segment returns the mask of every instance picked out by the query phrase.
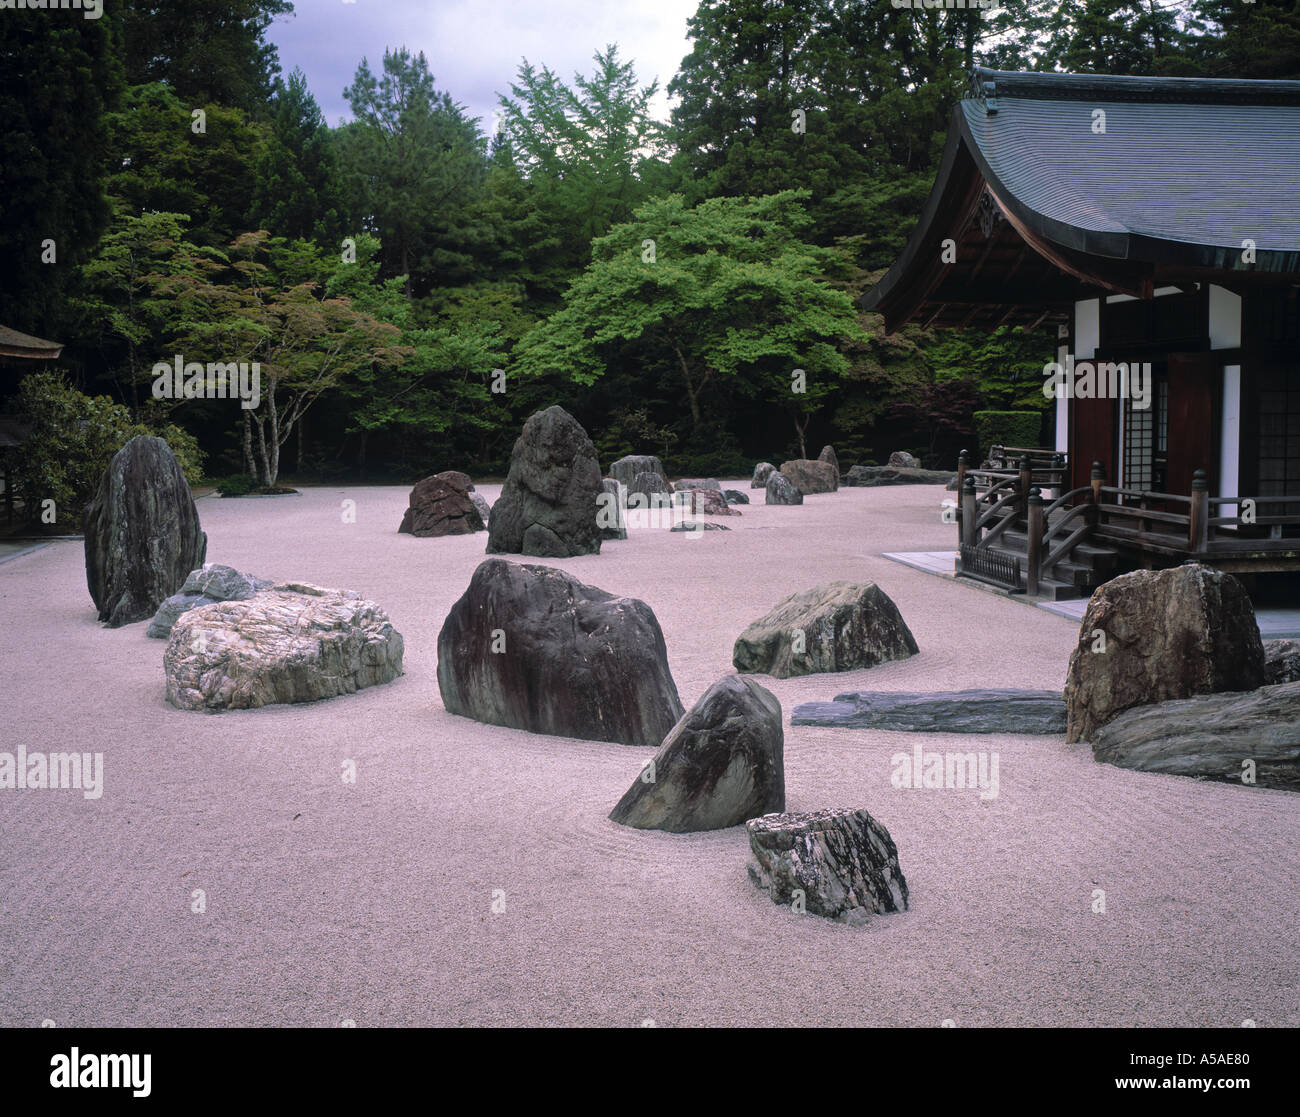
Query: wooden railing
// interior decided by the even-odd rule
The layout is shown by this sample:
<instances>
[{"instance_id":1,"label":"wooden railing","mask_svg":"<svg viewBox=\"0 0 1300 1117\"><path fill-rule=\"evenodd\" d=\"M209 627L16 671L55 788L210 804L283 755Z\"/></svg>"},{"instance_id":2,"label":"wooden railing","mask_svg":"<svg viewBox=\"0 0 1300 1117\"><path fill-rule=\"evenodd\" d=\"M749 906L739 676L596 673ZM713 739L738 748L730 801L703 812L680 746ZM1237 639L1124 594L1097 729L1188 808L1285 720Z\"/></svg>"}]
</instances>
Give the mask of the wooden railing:
<instances>
[{"instance_id":1,"label":"wooden railing","mask_svg":"<svg viewBox=\"0 0 1300 1117\"><path fill-rule=\"evenodd\" d=\"M1023 515L1027 539L1026 592L1036 594L1041 582L1083 542L1096 541L1184 559L1285 556L1300 558L1300 538L1292 537L1300 533L1300 496L1210 497L1205 470L1195 471L1190 495L1105 486L1102 465L1094 461L1089 485L1061 493L1047 502L1038 481L1048 479L1051 488L1060 488L1064 462L1036 471L1032 457L1023 453L1016 471L972 469L964 451L958 463L959 504L957 512L960 545L976 551L992 546ZM1212 515L1227 508L1235 509L1236 515Z\"/></svg>"}]
</instances>

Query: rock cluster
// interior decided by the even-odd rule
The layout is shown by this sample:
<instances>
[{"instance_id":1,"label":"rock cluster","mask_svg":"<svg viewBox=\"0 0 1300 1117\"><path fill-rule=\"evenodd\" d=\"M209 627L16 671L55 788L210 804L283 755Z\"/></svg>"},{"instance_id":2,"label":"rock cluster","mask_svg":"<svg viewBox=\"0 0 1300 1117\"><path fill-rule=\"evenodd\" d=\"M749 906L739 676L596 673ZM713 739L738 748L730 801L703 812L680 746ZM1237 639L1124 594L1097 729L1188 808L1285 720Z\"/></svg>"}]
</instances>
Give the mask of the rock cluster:
<instances>
[{"instance_id":1,"label":"rock cluster","mask_svg":"<svg viewBox=\"0 0 1300 1117\"><path fill-rule=\"evenodd\" d=\"M217 564L205 564L202 568L192 571L176 594L166 599L155 614L146 633L149 637L165 639L169 637L176 622L182 614L192 609L223 601L248 599L261 590L272 587L273 582L242 573L229 566Z\"/></svg>"},{"instance_id":2,"label":"rock cluster","mask_svg":"<svg viewBox=\"0 0 1300 1117\"><path fill-rule=\"evenodd\" d=\"M151 618L165 599L178 592L190 572L204 564L207 542L188 483L170 446L161 438L143 435L133 438L114 455L102 477L96 494L83 513L85 565L88 589L97 608L99 620L113 628Z\"/></svg>"}]
</instances>

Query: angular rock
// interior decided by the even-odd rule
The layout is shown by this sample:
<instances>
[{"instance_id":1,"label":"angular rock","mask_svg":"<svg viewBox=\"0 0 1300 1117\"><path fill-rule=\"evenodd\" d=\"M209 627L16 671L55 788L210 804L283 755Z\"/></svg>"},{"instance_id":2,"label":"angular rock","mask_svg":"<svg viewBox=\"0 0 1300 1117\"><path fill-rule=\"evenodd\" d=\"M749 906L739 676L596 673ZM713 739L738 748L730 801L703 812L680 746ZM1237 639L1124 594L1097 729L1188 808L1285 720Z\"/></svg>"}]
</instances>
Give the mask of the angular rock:
<instances>
[{"instance_id":1,"label":"angular rock","mask_svg":"<svg viewBox=\"0 0 1300 1117\"><path fill-rule=\"evenodd\" d=\"M98 491L83 513L85 565L88 589L98 611L98 619L112 628L151 618L165 599L177 593L191 571L203 565L207 541L190 488L170 446L161 438L143 435L133 438L113 456L100 481Z\"/></svg>"},{"instance_id":2,"label":"angular rock","mask_svg":"<svg viewBox=\"0 0 1300 1117\"><path fill-rule=\"evenodd\" d=\"M765 503L769 505L802 505L804 496L785 474L774 470L769 476L766 485Z\"/></svg>"},{"instance_id":3,"label":"angular rock","mask_svg":"<svg viewBox=\"0 0 1300 1117\"><path fill-rule=\"evenodd\" d=\"M1263 687L1246 693L1224 693L1167 701L1126 710L1094 733L1091 743L1095 759L1131 769L1250 784L1242 776L1250 773L1245 761L1254 761L1253 779L1258 786L1300 791L1300 681Z\"/></svg>"},{"instance_id":4,"label":"angular rock","mask_svg":"<svg viewBox=\"0 0 1300 1117\"><path fill-rule=\"evenodd\" d=\"M851 925L867 923L872 915L905 911L908 906L908 886L900 867L897 850L888 830L865 810L837 809L799 813L771 814L747 822L750 849L756 859L748 865L749 877L756 887L766 890L774 903L788 906L796 903L796 891L801 892L805 911Z\"/></svg>"},{"instance_id":5,"label":"angular rock","mask_svg":"<svg viewBox=\"0 0 1300 1117\"><path fill-rule=\"evenodd\" d=\"M657 456L647 455L628 455L613 462L610 467L609 476L631 489L637 476L642 473L653 473L664 479L665 487L662 491L666 491L666 476L661 461Z\"/></svg>"},{"instance_id":6,"label":"angular rock","mask_svg":"<svg viewBox=\"0 0 1300 1117\"><path fill-rule=\"evenodd\" d=\"M768 614L748 626L733 645L733 665L741 672L767 674L777 678L871 667L887 661L907 658L918 653L918 646L894 603L875 583L838 581L794 593L777 604Z\"/></svg>"},{"instance_id":7,"label":"angular rock","mask_svg":"<svg viewBox=\"0 0 1300 1117\"><path fill-rule=\"evenodd\" d=\"M717 516L738 516L742 514L730 506L721 491L708 489L683 489L679 487L673 492L673 506L689 513Z\"/></svg>"},{"instance_id":8,"label":"angular rock","mask_svg":"<svg viewBox=\"0 0 1300 1117\"><path fill-rule=\"evenodd\" d=\"M606 477L602 482L603 491L608 499L601 504L598 514L598 524L600 528L602 540L627 540L627 529L625 512L626 504L626 488L620 481Z\"/></svg>"},{"instance_id":9,"label":"angular rock","mask_svg":"<svg viewBox=\"0 0 1300 1117\"><path fill-rule=\"evenodd\" d=\"M410 493L408 505L398 531L422 538L475 533L485 529L486 522L472 497L473 484L468 475L457 471L445 471L418 481Z\"/></svg>"},{"instance_id":10,"label":"angular rock","mask_svg":"<svg viewBox=\"0 0 1300 1117\"><path fill-rule=\"evenodd\" d=\"M438 637L438 685L447 711L480 721L545 734L658 747L684 712L668 664L664 638L653 612L642 600L614 595L582 583L560 569L488 559L478 566L464 595L452 607Z\"/></svg>"},{"instance_id":11,"label":"angular rock","mask_svg":"<svg viewBox=\"0 0 1300 1117\"><path fill-rule=\"evenodd\" d=\"M840 465L834 448L830 445L827 445L822 448L817 460L831 465L834 469L837 479L840 475Z\"/></svg>"},{"instance_id":12,"label":"angular rock","mask_svg":"<svg viewBox=\"0 0 1300 1117\"><path fill-rule=\"evenodd\" d=\"M921 463L916 457L909 453L904 451L894 451L890 456L887 465L891 467L898 467L910 469L916 469L921 468Z\"/></svg>"},{"instance_id":13,"label":"angular rock","mask_svg":"<svg viewBox=\"0 0 1300 1117\"><path fill-rule=\"evenodd\" d=\"M471 490L469 494L469 498L476 508L483 523L486 527L490 517L490 507L484 497L476 491Z\"/></svg>"},{"instance_id":14,"label":"angular rock","mask_svg":"<svg viewBox=\"0 0 1300 1117\"><path fill-rule=\"evenodd\" d=\"M778 699L752 680L730 675L715 683L669 733L649 767L644 769L609 815L614 822L641 829L658 829L676 833L719 829L738 825L760 814L785 810L782 715Z\"/></svg>"},{"instance_id":15,"label":"angular rock","mask_svg":"<svg viewBox=\"0 0 1300 1117\"><path fill-rule=\"evenodd\" d=\"M601 540L596 521L598 495L603 492L601 474L594 446L579 423L560 406L553 406L530 416L514 446L507 480L490 514L487 554L518 553L534 556L566 557L599 552Z\"/></svg>"},{"instance_id":16,"label":"angular rock","mask_svg":"<svg viewBox=\"0 0 1300 1117\"><path fill-rule=\"evenodd\" d=\"M943 484L952 491L956 489L956 474L952 472L917 469L857 465L851 468L844 482L847 487L869 487L910 484Z\"/></svg>"},{"instance_id":17,"label":"angular rock","mask_svg":"<svg viewBox=\"0 0 1300 1117\"><path fill-rule=\"evenodd\" d=\"M1263 642L1265 657L1265 679L1268 684L1275 684L1300 681L1300 641L1292 639L1274 639Z\"/></svg>"},{"instance_id":18,"label":"angular rock","mask_svg":"<svg viewBox=\"0 0 1300 1117\"><path fill-rule=\"evenodd\" d=\"M693 489L701 489L721 492L720 483L715 479L683 479L672 483L672 492L681 492Z\"/></svg>"},{"instance_id":19,"label":"angular rock","mask_svg":"<svg viewBox=\"0 0 1300 1117\"><path fill-rule=\"evenodd\" d=\"M729 504L749 504L750 502L748 495L740 491L732 489L723 490L723 496Z\"/></svg>"},{"instance_id":20,"label":"angular rock","mask_svg":"<svg viewBox=\"0 0 1300 1117\"><path fill-rule=\"evenodd\" d=\"M807 495L837 491L839 484L839 474L837 469L826 462L807 459L799 459L781 463L780 472L788 478L803 495Z\"/></svg>"},{"instance_id":21,"label":"angular rock","mask_svg":"<svg viewBox=\"0 0 1300 1117\"><path fill-rule=\"evenodd\" d=\"M661 473L649 472L642 472L635 477L629 489L630 492L643 495L660 494L667 494L673 491Z\"/></svg>"},{"instance_id":22,"label":"angular rock","mask_svg":"<svg viewBox=\"0 0 1300 1117\"><path fill-rule=\"evenodd\" d=\"M1242 584L1234 577L1201 564L1191 563L1160 571L1142 570L1116 577L1094 591L1088 604L1068 670L1065 693L1069 719L1067 741L1089 740L1097 729L1128 708L1202 694L1256 689L1264 683L1264 656L1253 606ZM1098 635L1104 633L1104 652Z\"/></svg>"},{"instance_id":23,"label":"angular rock","mask_svg":"<svg viewBox=\"0 0 1300 1117\"><path fill-rule=\"evenodd\" d=\"M146 633L148 637L168 639L176 622L182 614L194 608L229 600L246 600L259 591L271 587L274 582L242 573L228 566L217 564L205 564L202 568L192 571L178 592L164 601L155 614Z\"/></svg>"},{"instance_id":24,"label":"angular rock","mask_svg":"<svg viewBox=\"0 0 1300 1117\"><path fill-rule=\"evenodd\" d=\"M1059 692L1005 689L976 689L952 692L850 692L837 695L832 702L811 702L795 706L790 724L827 727L864 728L912 732L1050 734L1063 733L1066 728L1066 707Z\"/></svg>"},{"instance_id":25,"label":"angular rock","mask_svg":"<svg viewBox=\"0 0 1300 1117\"><path fill-rule=\"evenodd\" d=\"M751 489L764 488L770 476L775 471L775 467L772 463L766 462L760 462L755 467L751 482Z\"/></svg>"},{"instance_id":26,"label":"angular rock","mask_svg":"<svg viewBox=\"0 0 1300 1117\"><path fill-rule=\"evenodd\" d=\"M242 600L225 601L190 610L175 623L164 657L168 702L186 710L249 709L276 703L296 703L331 698L390 681L402 673L403 640L379 606L355 593L300 583L280 583Z\"/></svg>"}]
</instances>

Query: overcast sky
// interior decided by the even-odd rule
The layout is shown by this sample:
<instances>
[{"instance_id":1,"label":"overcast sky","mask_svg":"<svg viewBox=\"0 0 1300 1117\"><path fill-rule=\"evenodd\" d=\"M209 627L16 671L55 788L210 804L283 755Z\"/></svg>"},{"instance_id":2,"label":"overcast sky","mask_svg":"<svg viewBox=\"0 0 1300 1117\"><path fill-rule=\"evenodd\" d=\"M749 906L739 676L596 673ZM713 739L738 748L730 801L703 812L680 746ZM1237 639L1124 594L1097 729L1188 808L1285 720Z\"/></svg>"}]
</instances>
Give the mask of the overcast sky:
<instances>
[{"instance_id":1,"label":"overcast sky","mask_svg":"<svg viewBox=\"0 0 1300 1117\"><path fill-rule=\"evenodd\" d=\"M624 60L633 59L640 86L659 78L656 115L666 120L669 103L663 90L689 50L685 21L696 11L696 0L315 0L294 0L295 15L276 20L269 32L286 75L298 66L305 72L311 90L331 126L350 115L342 94L363 56L379 75L385 49L406 46L412 53L425 52L437 87L447 91L491 132L497 93L507 93L523 57L539 69L545 64L571 84L574 71L590 74L594 52L615 41Z\"/></svg>"}]
</instances>

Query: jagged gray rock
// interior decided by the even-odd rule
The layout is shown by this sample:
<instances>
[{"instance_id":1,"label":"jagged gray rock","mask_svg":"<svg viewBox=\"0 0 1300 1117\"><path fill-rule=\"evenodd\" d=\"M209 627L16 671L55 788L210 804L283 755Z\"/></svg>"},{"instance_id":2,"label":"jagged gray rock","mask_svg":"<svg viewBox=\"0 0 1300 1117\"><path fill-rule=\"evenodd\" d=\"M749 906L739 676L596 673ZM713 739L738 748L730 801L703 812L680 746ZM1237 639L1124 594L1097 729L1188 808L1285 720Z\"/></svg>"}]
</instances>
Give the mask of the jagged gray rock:
<instances>
[{"instance_id":1,"label":"jagged gray rock","mask_svg":"<svg viewBox=\"0 0 1300 1117\"><path fill-rule=\"evenodd\" d=\"M741 672L766 674L779 678L871 667L886 661L907 658L919 652L916 642L892 600L875 583L838 581L794 593L781 601L766 615L750 624L735 642L732 663Z\"/></svg>"},{"instance_id":2,"label":"jagged gray rock","mask_svg":"<svg viewBox=\"0 0 1300 1117\"><path fill-rule=\"evenodd\" d=\"M865 810L837 809L799 813L771 814L747 822L750 847L755 859L748 866L749 877L756 887L766 890L774 903L798 907L801 899L804 911L852 925L867 923L872 915L905 911L908 906L908 885L900 867L897 849L887 829Z\"/></svg>"},{"instance_id":3,"label":"jagged gray rock","mask_svg":"<svg viewBox=\"0 0 1300 1117\"><path fill-rule=\"evenodd\" d=\"M849 692L837 695L833 701L803 703L794 708L791 724L827 727L864 728L916 732L1050 734L1063 733L1066 728L1066 708L1060 692L1005 689L976 689L952 692Z\"/></svg>"},{"instance_id":4,"label":"jagged gray rock","mask_svg":"<svg viewBox=\"0 0 1300 1117\"><path fill-rule=\"evenodd\" d=\"M489 559L479 565L464 595L453 605L438 637L438 685L447 711L483 722L546 734L658 747L684 712L669 668L662 631L650 607L638 599L617 596L584 584L560 569Z\"/></svg>"},{"instance_id":5,"label":"jagged gray rock","mask_svg":"<svg viewBox=\"0 0 1300 1117\"><path fill-rule=\"evenodd\" d=\"M490 517L490 506L484 497L478 492L471 489L469 497L479 514L480 518L486 527Z\"/></svg>"},{"instance_id":6,"label":"jagged gray rock","mask_svg":"<svg viewBox=\"0 0 1300 1117\"><path fill-rule=\"evenodd\" d=\"M168 639L176 622L182 614L194 608L229 600L246 600L261 590L269 588L274 584L272 580L260 579L221 564L207 564L189 574L178 593L165 600L155 614L146 633L147 637Z\"/></svg>"},{"instance_id":7,"label":"jagged gray rock","mask_svg":"<svg viewBox=\"0 0 1300 1117\"><path fill-rule=\"evenodd\" d=\"M610 467L609 476L631 489L638 475L642 473L653 473L664 479L665 489L655 491L667 491L665 470L659 458L651 455L628 455L613 462Z\"/></svg>"},{"instance_id":8,"label":"jagged gray rock","mask_svg":"<svg viewBox=\"0 0 1300 1117\"><path fill-rule=\"evenodd\" d=\"M98 619L111 628L152 618L164 600L178 592L190 572L203 565L207 542L187 480L171 448L162 438L142 435L134 437L113 456L101 479L96 494L83 513L85 569L89 591L98 611Z\"/></svg>"},{"instance_id":9,"label":"jagged gray rock","mask_svg":"<svg viewBox=\"0 0 1300 1117\"><path fill-rule=\"evenodd\" d=\"M1300 640L1288 639L1274 639L1263 642L1265 658L1265 681L1270 684L1300 681Z\"/></svg>"},{"instance_id":10,"label":"jagged gray rock","mask_svg":"<svg viewBox=\"0 0 1300 1117\"><path fill-rule=\"evenodd\" d=\"M609 816L615 822L635 828L683 832L711 830L738 825L757 815L785 810L782 712L776 697L752 680L730 675L716 682L671 730L648 768L644 768Z\"/></svg>"},{"instance_id":11,"label":"jagged gray rock","mask_svg":"<svg viewBox=\"0 0 1300 1117\"><path fill-rule=\"evenodd\" d=\"M839 473L837 468L824 461L805 459L797 459L781 463L780 472L787 477L802 494L809 495L838 491L839 483Z\"/></svg>"},{"instance_id":12,"label":"jagged gray rock","mask_svg":"<svg viewBox=\"0 0 1300 1117\"><path fill-rule=\"evenodd\" d=\"M1265 682L1263 650L1252 603L1241 583L1234 577L1201 564L1191 563L1160 571L1142 570L1116 577L1092 592L1068 670L1065 692L1069 720L1067 741L1089 740L1096 730L1128 708L1202 694L1256 689Z\"/></svg>"},{"instance_id":13,"label":"jagged gray rock","mask_svg":"<svg viewBox=\"0 0 1300 1117\"><path fill-rule=\"evenodd\" d=\"M750 502L748 495L740 491L732 489L723 490L723 496L729 504L749 504Z\"/></svg>"},{"instance_id":14,"label":"jagged gray rock","mask_svg":"<svg viewBox=\"0 0 1300 1117\"><path fill-rule=\"evenodd\" d=\"M672 492L682 492L694 489L700 489L721 492L720 483L715 479L682 479L672 483Z\"/></svg>"},{"instance_id":15,"label":"jagged gray rock","mask_svg":"<svg viewBox=\"0 0 1300 1117\"><path fill-rule=\"evenodd\" d=\"M402 673L403 640L379 606L355 593L300 583L280 583L242 600L224 601L190 610L175 623L164 657L168 702L186 710L248 709L275 703L296 703L330 698L393 680Z\"/></svg>"},{"instance_id":16,"label":"jagged gray rock","mask_svg":"<svg viewBox=\"0 0 1300 1117\"><path fill-rule=\"evenodd\" d=\"M1250 774L1257 785L1300 792L1300 681L1263 687L1246 693L1222 693L1168 701L1132 708L1120 714L1094 733L1091 743L1095 759L1131 769L1243 783L1243 775ZM1254 770L1251 774L1247 761L1253 762Z\"/></svg>"},{"instance_id":17,"label":"jagged gray rock","mask_svg":"<svg viewBox=\"0 0 1300 1117\"><path fill-rule=\"evenodd\" d=\"M596 521L598 496L603 492L601 474L594 446L579 423L560 406L552 406L529 417L513 449L508 476L500 496L491 510L487 554L512 553L543 557L566 557L599 552L601 540Z\"/></svg>"},{"instance_id":18,"label":"jagged gray rock","mask_svg":"<svg viewBox=\"0 0 1300 1117\"><path fill-rule=\"evenodd\" d=\"M776 467L770 462L760 462L755 467L751 481L751 489L764 488L767 484L769 477L776 471Z\"/></svg>"},{"instance_id":19,"label":"jagged gray rock","mask_svg":"<svg viewBox=\"0 0 1300 1117\"><path fill-rule=\"evenodd\" d=\"M793 483L783 473L774 470L768 477L765 487L766 489L765 503L769 505L801 505L803 501L803 495Z\"/></svg>"},{"instance_id":20,"label":"jagged gray rock","mask_svg":"<svg viewBox=\"0 0 1300 1117\"><path fill-rule=\"evenodd\" d=\"M644 472L636 475L630 488L630 492L648 496L654 494L667 494L672 491L668 483L661 473Z\"/></svg>"}]
</instances>

